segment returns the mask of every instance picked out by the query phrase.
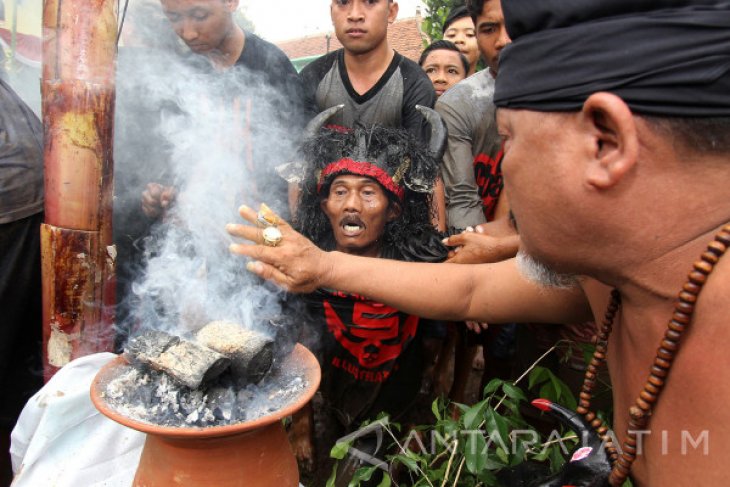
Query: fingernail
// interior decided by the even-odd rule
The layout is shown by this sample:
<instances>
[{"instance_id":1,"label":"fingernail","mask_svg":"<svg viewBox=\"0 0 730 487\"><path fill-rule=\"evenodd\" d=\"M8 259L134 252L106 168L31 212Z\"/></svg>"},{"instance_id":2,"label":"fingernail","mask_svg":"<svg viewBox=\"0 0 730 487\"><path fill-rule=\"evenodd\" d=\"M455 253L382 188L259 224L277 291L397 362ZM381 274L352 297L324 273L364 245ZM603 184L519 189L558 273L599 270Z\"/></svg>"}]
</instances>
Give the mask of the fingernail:
<instances>
[{"instance_id":1,"label":"fingernail","mask_svg":"<svg viewBox=\"0 0 730 487\"><path fill-rule=\"evenodd\" d=\"M442 242L444 245L448 245L449 240L448 236L447 238L442 239Z\"/></svg>"},{"instance_id":2,"label":"fingernail","mask_svg":"<svg viewBox=\"0 0 730 487\"><path fill-rule=\"evenodd\" d=\"M250 209L247 205L243 205L239 207L239 212L249 211Z\"/></svg>"},{"instance_id":3,"label":"fingernail","mask_svg":"<svg viewBox=\"0 0 730 487\"><path fill-rule=\"evenodd\" d=\"M259 274L262 270L261 264L257 261L251 261L246 264L246 269L250 272L257 274Z\"/></svg>"},{"instance_id":4,"label":"fingernail","mask_svg":"<svg viewBox=\"0 0 730 487\"><path fill-rule=\"evenodd\" d=\"M234 228L234 224L229 224L231 223L225 225L225 227L226 231L230 232Z\"/></svg>"}]
</instances>

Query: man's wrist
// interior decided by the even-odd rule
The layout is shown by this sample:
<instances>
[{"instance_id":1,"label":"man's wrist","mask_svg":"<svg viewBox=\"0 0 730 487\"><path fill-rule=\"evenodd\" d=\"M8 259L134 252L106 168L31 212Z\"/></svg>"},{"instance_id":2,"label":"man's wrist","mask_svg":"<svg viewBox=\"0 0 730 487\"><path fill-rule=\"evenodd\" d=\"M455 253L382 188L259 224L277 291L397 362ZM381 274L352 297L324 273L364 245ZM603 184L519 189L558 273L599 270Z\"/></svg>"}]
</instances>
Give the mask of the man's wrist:
<instances>
[{"instance_id":1,"label":"man's wrist","mask_svg":"<svg viewBox=\"0 0 730 487\"><path fill-rule=\"evenodd\" d=\"M337 264L344 254L337 251L328 251L319 250L319 258L321 271L319 277L318 287L323 288L337 288L337 284L339 276L337 271L342 267Z\"/></svg>"}]
</instances>

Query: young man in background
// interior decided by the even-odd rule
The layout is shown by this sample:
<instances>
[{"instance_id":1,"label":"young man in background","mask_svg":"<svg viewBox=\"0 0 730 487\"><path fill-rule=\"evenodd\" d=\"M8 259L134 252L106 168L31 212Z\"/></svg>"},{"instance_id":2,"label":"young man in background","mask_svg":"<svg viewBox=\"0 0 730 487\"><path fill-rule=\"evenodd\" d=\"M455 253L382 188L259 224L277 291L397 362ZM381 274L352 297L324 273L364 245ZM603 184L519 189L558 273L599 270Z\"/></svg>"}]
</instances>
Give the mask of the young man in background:
<instances>
[{"instance_id":1,"label":"young man in background","mask_svg":"<svg viewBox=\"0 0 730 487\"><path fill-rule=\"evenodd\" d=\"M163 11L174 31L191 51L186 61L212 73L238 69L240 81L236 87L240 92L221 93L221 102L236 106L245 128L263 120L261 112L266 112L266 118L287 126L302 127L304 123L304 107L302 86L295 69L285 54L276 46L250 32L245 31L235 22L234 15L239 6L239 0L160 0ZM176 197L174 188L151 182L142 195L142 209L149 218L158 218ZM263 157L254 157L252 153L260 150L255 142L249 141L253 147L244 158L250 170L268 182L278 181L273 172L273 167L257 167ZM241 133L241 138L250 138L250 133ZM287 190L282 186L282 199Z\"/></svg>"},{"instance_id":2,"label":"young man in background","mask_svg":"<svg viewBox=\"0 0 730 487\"><path fill-rule=\"evenodd\" d=\"M444 23L443 30L443 39L453 42L466 57L468 61L469 65L466 76L472 76L477 70L477 66L479 61L480 55L474 22L466 6L459 6L452 9L449 13Z\"/></svg>"},{"instance_id":3,"label":"young man in background","mask_svg":"<svg viewBox=\"0 0 730 487\"><path fill-rule=\"evenodd\" d=\"M345 105L344 109L331 120L332 124L352 128L357 124L368 126L375 124L396 128L404 128L423 141L428 141L430 129L423 116L415 109L416 105L432 108L435 101L435 95L430 81L417 64L393 50L387 39L388 26L396 20L399 5L394 0L332 0L330 11L335 33L343 48L328 54L307 65L300 74L304 85L306 103L312 117L328 108L341 104Z\"/></svg>"},{"instance_id":4,"label":"young man in background","mask_svg":"<svg viewBox=\"0 0 730 487\"><path fill-rule=\"evenodd\" d=\"M448 225L458 233L446 241L456 252L452 257L451 262L467 263L490 262L511 257L517 252L518 238L507 222L508 205L504 195L501 170L502 146L495 122L495 107L492 100L499 63L499 53L509 42L504 23L500 0L475 0L469 3L468 12L471 16L469 22L476 26L476 41L479 50L488 67L453 87L437 101L436 109L442 116L449 132L447 148L443 158L442 173L445 188ZM466 383L476 356L481 348L485 370L483 378L510 375L508 363L511 357L514 339L511 331L493 327L480 335L460 332L451 338L455 342L456 356L454 380L449 397L458 402L463 402ZM483 224L499 220L497 230L486 230Z\"/></svg>"}]
</instances>

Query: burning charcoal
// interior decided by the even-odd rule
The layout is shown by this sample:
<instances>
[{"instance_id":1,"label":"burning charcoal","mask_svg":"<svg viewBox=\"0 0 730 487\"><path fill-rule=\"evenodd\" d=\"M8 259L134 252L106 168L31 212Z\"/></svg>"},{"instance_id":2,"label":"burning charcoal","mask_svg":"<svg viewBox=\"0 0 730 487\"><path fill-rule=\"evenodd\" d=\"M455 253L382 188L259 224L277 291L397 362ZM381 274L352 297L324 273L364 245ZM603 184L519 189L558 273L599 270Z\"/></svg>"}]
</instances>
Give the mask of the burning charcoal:
<instances>
[{"instance_id":1,"label":"burning charcoal","mask_svg":"<svg viewBox=\"0 0 730 487\"><path fill-rule=\"evenodd\" d=\"M124 353L125 357L131 363L137 365L143 364L155 369L166 373L191 389L196 389L204 382L216 377L230 365L230 360L216 351L204 347L192 342L158 331L149 331L129 341Z\"/></svg>"},{"instance_id":2,"label":"burning charcoal","mask_svg":"<svg viewBox=\"0 0 730 487\"><path fill-rule=\"evenodd\" d=\"M271 367L273 356L273 340L266 335L251 330L247 330L235 323L224 321L214 321L209 323L197 332L196 336L199 343L224 355L231 359L231 371L236 378L251 382L257 382L261 380Z\"/></svg>"}]
</instances>

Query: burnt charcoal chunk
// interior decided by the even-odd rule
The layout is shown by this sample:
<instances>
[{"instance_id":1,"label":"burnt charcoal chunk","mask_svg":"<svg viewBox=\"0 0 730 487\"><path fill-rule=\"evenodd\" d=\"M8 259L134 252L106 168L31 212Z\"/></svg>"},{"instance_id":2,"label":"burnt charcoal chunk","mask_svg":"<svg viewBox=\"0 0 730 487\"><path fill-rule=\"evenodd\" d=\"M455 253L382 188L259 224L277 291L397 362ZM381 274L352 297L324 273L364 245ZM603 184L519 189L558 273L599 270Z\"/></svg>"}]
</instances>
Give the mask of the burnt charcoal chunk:
<instances>
[{"instance_id":1,"label":"burnt charcoal chunk","mask_svg":"<svg viewBox=\"0 0 730 487\"><path fill-rule=\"evenodd\" d=\"M169 348L159 356L158 360L152 364L156 368L168 374L192 389L197 389L202 384L220 375L232 363L229 359L213 350L189 341L182 340Z\"/></svg>"},{"instance_id":2,"label":"burnt charcoal chunk","mask_svg":"<svg viewBox=\"0 0 730 487\"><path fill-rule=\"evenodd\" d=\"M180 338L161 331L149 330L129 340L124 350L124 356L127 361L134 365L148 365L155 360L166 350L171 346L177 344L180 340Z\"/></svg>"},{"instance_id":3,"label":"burnt charcoal chunk","mask_svg":"<svg viewBox=\"0 0 730 487\"><path fill-rule=\"evenodd\" d=\"M144 365L167 374L179 382L192 389L198 389L201 384L218 376L230 365L230 360L220 353L190 341L159 331L148 331L132 339L124 351L125 358L132 364L137 366Z\"/></svg>"},{"instance_id":4,"label":"burnt charcoal chunk","mask_svg":"<svg viewBox=\"0 0 730 487\"><path fill-rule=\"evenodd\" d=\"M199 343L224 355L231 360L231 370L234 377L238 380L246 382L259 382L271 368L274 350L273 341L269 336L252 330L248 330L235 323L226 321L215 321L208 324L197 332L196 337Z\"/></svg>"}]
</instances>

